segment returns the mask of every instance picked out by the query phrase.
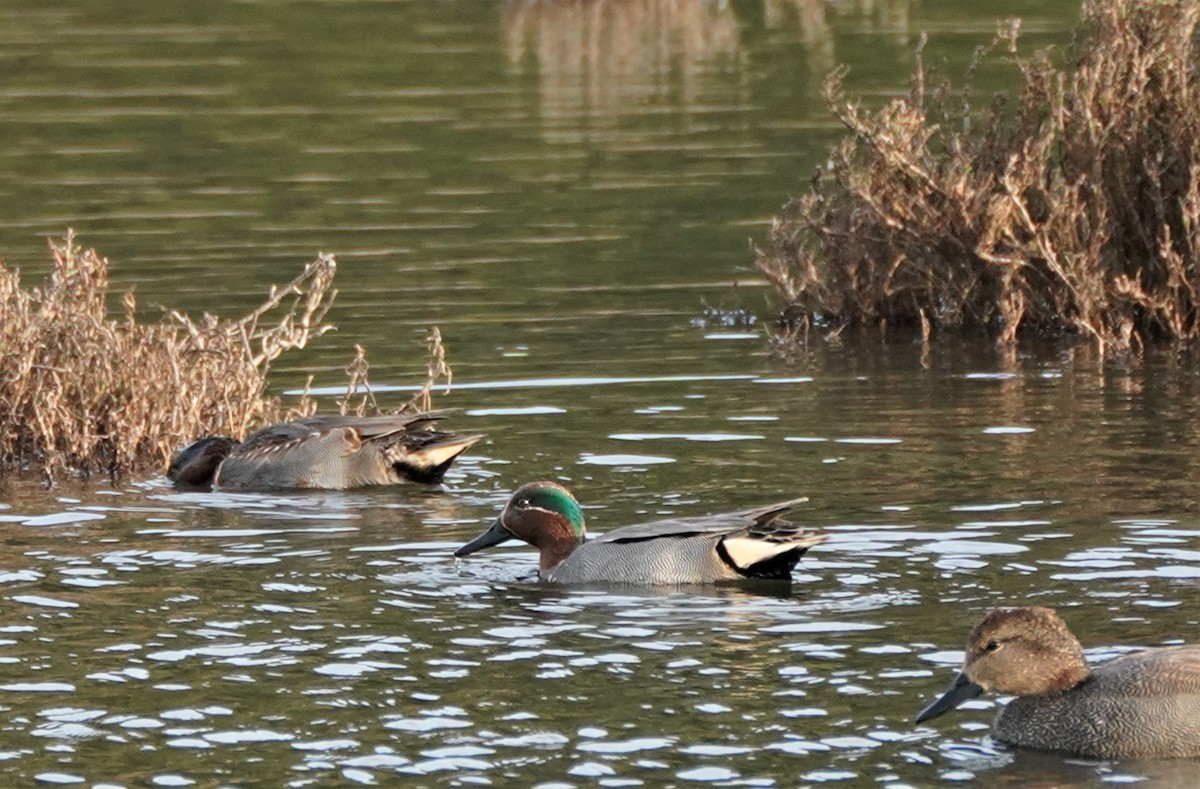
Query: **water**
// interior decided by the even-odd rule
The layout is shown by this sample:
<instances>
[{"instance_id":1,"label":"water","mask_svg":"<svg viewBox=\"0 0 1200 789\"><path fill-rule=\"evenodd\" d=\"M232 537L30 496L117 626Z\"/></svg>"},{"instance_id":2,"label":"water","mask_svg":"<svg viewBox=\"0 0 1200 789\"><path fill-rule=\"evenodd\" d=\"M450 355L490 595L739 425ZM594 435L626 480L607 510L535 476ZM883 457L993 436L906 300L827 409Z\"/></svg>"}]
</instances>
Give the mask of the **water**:
<instances>
[{"instance_id":1,"label":"water","mask_svg":"<svg viewBox=\"0 0 1200 789\"><path fill-rule=\"evenodd\" d=\"M770 294L754 277L748 246L838 135L818 101L820 76L837 61L851 64L850 91L876 102L903 89L911 44L929 30L928 59L957 74L999 14L1020 13L1034 43L1064 43L1075 4L1003 4L985 15L953 3L479 3L155 3L133 13L116 3L10 4L0 14L0 250L33 281L47 266L42 238L71 227L110 258L118 287L135 286L141 302L235 315L321 250L339 255L338 331L281 363L273 383L283 393L308 377L333 392L356 342L367 346L374 380L397 403L420 378L424 327L440 325L456 372L448 428L487 433L438 491L400 489L318 494L178 494L158 478L46 490L11 481L0 496L0 714L0 774L10 783L142 786L413 785L845 785L1195 783L1193 763L1102 764L1008 751L985 738L992 697L918 728L910 720L950 679L969 625L990 606L1026 602L1057 606L1097 660L1129 646L1194 640L1198 479L1197 371L1166 355L1137 366L1100 365L1078 349L1030 349L1012 364L968 343L939 345L924 362L918 345L851 338L787 359L772 355L762 333ZM534 553L511 545L454 562L450 552L493 519L513 487L535 478L559 478L576 491L595 532L662 515L727 511L807 494L802 519L832 536L804 558L791 589L544 589L527 581Z\"/></svg>"}]
</instances>

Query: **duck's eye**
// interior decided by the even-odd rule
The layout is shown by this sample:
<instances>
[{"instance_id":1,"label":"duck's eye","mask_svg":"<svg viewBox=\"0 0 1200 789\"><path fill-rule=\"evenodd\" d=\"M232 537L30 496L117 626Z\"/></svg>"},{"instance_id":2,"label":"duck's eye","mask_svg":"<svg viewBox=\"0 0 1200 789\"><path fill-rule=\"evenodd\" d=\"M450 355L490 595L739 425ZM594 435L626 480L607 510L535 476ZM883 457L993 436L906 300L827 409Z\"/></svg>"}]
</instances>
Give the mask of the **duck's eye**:
<instances>
[{"instance_id":1,"label":"duck's eye","mask_svg":"<svg viewBox=\"0 0 1200 789\"><path fill-rule=\"evenodd\" d=\"M1000 645L999 641L995 639L990 639L986 644L984 648L984 652L992 652L998 649Z\"/></svg>"},{"instance_id":2,"label":"duck's eye","mask_svg":"<svg viewBox=\"0 0 1200 789\"><path fill-rule=\"evenodd\" d=\"M526 508L530 506L530 500L527 498L522 498L517 500L516 505L517 507L522 509Z\"/></svg>"}]
</instances>

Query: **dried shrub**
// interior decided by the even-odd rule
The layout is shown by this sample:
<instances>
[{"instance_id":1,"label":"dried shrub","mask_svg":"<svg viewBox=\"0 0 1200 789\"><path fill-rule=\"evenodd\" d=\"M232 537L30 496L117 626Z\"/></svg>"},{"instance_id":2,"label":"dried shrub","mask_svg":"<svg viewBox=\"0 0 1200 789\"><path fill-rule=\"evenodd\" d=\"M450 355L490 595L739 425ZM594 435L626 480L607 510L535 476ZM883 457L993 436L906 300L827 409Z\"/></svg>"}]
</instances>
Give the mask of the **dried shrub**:
<instances>
[{"instance_id":1,"label":"dried shrub","mask_svg":"<svg viewBox=\"0 0 1200 789\"><path fill-rule=\"evenodd\" d=\"M323 320L337 293L332 287L336 264L331 256L322 255L286 286L272 289L263 305L239 320L220 320L207 314L198 322L174 310L155 323L138 323L133 293L125 293L123 317L108 316L108 262L93 250L82 250L69 232L63 243L50 242L55 267L44 287L22 291L18 271L0 264L0 370L0 473L40 469L49 482L70 473L122 475L138 468L162 467L175 447L202 434L243 435L254 425L283 417L279 400L265 395L267 374L274 358L333 328Z\"/></svg>"},{"instance_id":2,"label":"dried shrub","mask_svg":"<svg viewBox=\"0 0 1200 789\"><path fill-rule=\"evenodd\" d=\"M345 369L347 380L346 393L337 400L340 414L362 416L378 411L378 404L368 376L369 365L366 359L366 351L360 344L354 344L355 356Z\"/></svg>"},{"instance_id":3,"label":"dried shrub","mask_svg":"<svg viewBox=\"0 0 1200 789\"><path fill-rule=\"evenodd\" d=\"M757 264L785 303L783 318L793 336L806 337L810 324L835 330L854 325L982 329L1007 348L1026 333L1090 337L1101 353L1138 353L1151 341L1189 342L1200 336L1200 8L1193 0L1087 0L1066 67L1056 65L1050 50L1025 57L1017 49L1017 22L1010 23L976 58L1005 57L1019 73L1020 92L1013 108L1000 96L985 109L975 108L969 87L956 91L944 84L928 91L919 49L911 93L870 114L841 94L842 73L835 73L826 85L826 101L851 134L831 151L831 171L817 174L809 193L786 204L757 255Z\"/></svg>"},{"instance_id":4,"label":"dried shrub","mask_svg":"<svg viewBox=\"0 0 1200 789\"><path fill-rule=\"evenodd\" d=\"M420 390L414 393L407 407L414 408L420 412L432 410L434 388L442 381L445 386L445 393L449 393L453 378L452 371L446 359L446 350L439 329L433 326L425 339L427 353L426 368L426 379Z\"/></svg>"},{"instance_id":5,"label":"dried shrub","mask_svg":"<svg viewBox=\"0 0 1200 789\"><path fill-rule=\"evenodd\" d=\"M424 340L427 353L425 382L413 395L410 400L399 407L386 411L380 408L369 380L369 364L366 358L366 351L361 345L355 344L355 356L345 369L347 384L345 394L338 399L339 411L342 415L350 414L361 416L373 413L402 413L408 411L421 413L433 410L433 390L441 381L445 383L445 393L449 393L452 380L452 371L446 359L446 351L439 329L433 326Z\"/></svg>"}]
</instances>

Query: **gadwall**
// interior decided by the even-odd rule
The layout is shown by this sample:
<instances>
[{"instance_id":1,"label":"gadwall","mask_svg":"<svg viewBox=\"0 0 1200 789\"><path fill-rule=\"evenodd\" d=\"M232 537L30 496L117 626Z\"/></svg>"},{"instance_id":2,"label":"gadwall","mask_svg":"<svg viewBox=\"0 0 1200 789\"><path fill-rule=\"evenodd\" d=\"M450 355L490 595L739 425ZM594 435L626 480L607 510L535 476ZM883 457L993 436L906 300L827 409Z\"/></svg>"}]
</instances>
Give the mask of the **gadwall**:
<instances>
[{"instance_id":1,"label":"gadwall","mask_svg":"<svg viewBox=\"0 0 1200 789\"><path fill-rule=\"evenodd\" d=\"M539 576L542 581L564 584L599 583L643 584L694 584L754 578L787 580L803 552L826 538L780 520L782 513L807 499L797 499L746 512L710 516L661 520L614 530L587 542L583 514L577 501L566 488L553 482L543 481L526 484L515 492L491 528L454 552L457 558L517 537L540 550Z\"/></svg>"},{"instance_id":2,"label":"gadwall","mask_svg":"<svg viewBox=\"0 0 1200 789\"><path fill-rule=\"evenodd\" d=\"M221 436L203 438L180 450L172 460L166 476L180 486L248 490L292 488L342 489L409 482L437 484L456 457L484 436L454 434L433 429L432 425L444 416L445 411L370 417L319 415L260 429L242 442Z\"/></svg>"},{"instance_id":3,"label":"gadwall","mask_svg":"<svg viewBox=\"0 0 1200 789\"><path fill-rule=\"evenodd\" d=\"M1018 697L998 711L992 727L993 738L1007 744L1083 757L1105 759L1183 757L1200 755L1200 644L1154 648L1118 657L1089 669L1080 644L1052 608L1030 607L992 610L973 629L968 640L963 669L946 692L917 716L917 723L927 721L988 690Z\"/></svg>"}]
</instances>

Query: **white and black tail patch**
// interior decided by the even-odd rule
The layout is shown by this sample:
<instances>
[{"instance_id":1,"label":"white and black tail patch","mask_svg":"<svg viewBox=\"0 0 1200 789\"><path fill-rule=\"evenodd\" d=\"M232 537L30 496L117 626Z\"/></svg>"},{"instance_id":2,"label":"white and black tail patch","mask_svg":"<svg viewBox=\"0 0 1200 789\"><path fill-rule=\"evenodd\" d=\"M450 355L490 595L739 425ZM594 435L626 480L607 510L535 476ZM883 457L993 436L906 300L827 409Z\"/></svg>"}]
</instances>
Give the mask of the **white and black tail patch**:
<instances>
[{"instance_id":1,"label":"white and black tail patch","mask_svg":"<svg viewBox=\"0 0 1200 789\"><path fill-rule=\"evenodd\" d=\"M398 475L412 482L431 484L439 483L456 458L467 449L481 439L483 435L460 435L430 431L425 437L425 441L409 441L389 447L387 451L391 456L390 462Z\"/></svg>"},{"instance_id":2,"label":"white and black tail patch","mask_svg":"<svg viewBox=\"0 0 1200 789\"><path fill-rule=\"evenodd\" d=\"M730 562L735 567L742 571L760 564L775 560L782 554L796 551L795 547L770 541L744 536L729 536L722 541ZM796 556L793 560L800 558Z\"/></svg>"},{"instance_id":3,"label":"white and black tail patch","mask_svg":"<svg viewBox=\"0 0 1200 789\"><path fill-rule=\"evenodd\" d=\"M723 561L740 574L748 578L777 579L790 579L792 570L809 547L824 541L827 535L808 532L801 527L777 520L778 513L772 513L770 519L744 530L726 536L718 542L717 550Z\"/></svg>"}]
</instances>

